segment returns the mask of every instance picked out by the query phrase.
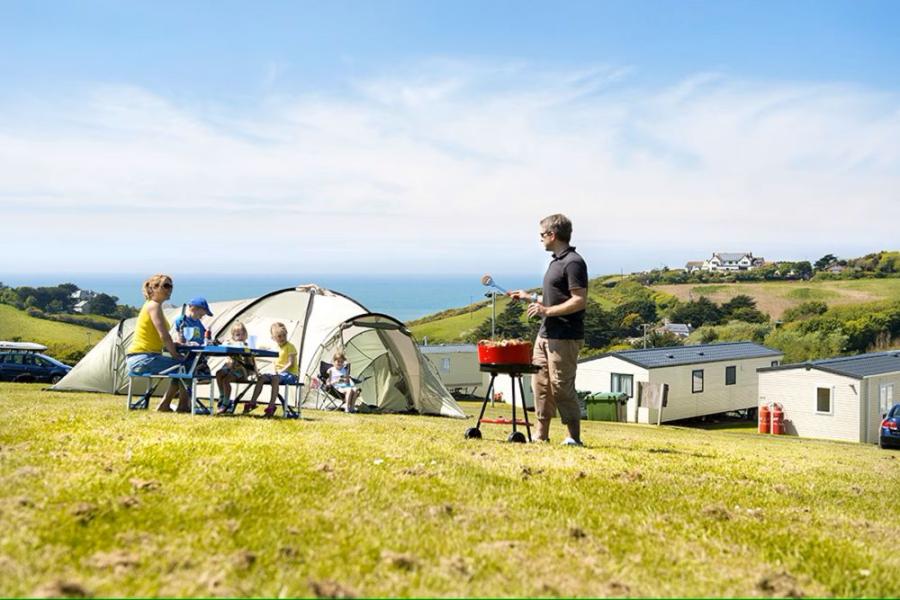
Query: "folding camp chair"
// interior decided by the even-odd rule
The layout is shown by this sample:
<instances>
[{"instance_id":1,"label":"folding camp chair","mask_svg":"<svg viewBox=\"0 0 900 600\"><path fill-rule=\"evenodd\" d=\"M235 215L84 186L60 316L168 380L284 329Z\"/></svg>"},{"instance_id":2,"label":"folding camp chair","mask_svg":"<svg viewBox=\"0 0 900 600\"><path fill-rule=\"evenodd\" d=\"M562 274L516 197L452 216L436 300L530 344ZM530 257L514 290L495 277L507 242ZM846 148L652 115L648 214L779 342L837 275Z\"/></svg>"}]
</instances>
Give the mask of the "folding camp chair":
<instances>
[{"instance_id":1,"label":"folding camp chair","mask_svg":"<svg viewBox=\"0 0 900 600\"><path fill-rule=\"evenodd\" d=\"M318 397L321 401L321 404L317 403L318 408L326 410L342 410L346 404L345 394L336 388L328 382L328 370L334 365L320 360L318 378L321 383ZM370 378L370 377L359 379L351 377L350 380L357 387ZM345 363L349 372L351 367L351 363Z\"/></svg>"},{"instance_id":2,"label":"folding camp chair","mask_svg":"<svg viewBox=\"0 0 900 600\"><path fill-rule=\"evenodd\" d=\"M329 379L328 370L334 365L324 362L320 362L318 377L321 383L320 389L322 403L319 407L325 410L343 410L345 401L345 396L333 387L328 380Z\"/></svg>"}]
</instances>

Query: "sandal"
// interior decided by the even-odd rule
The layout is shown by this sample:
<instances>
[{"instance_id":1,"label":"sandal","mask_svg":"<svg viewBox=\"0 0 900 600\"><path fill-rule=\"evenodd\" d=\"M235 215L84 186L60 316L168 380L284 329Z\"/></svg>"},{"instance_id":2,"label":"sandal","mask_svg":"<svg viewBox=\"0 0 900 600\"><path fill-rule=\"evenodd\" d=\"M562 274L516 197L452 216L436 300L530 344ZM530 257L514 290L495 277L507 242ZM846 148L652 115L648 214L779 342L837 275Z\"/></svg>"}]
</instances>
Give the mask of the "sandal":
<instances>
[{"instance_id":1,"label":"sandal","mask_svg":"<svg viewBox=\"0 0 900 600\"><path fill-rule=\"evenodd\" d=\"M257 408L259 404L255 401L251 401L244 406L242 410L242 414L247 414L251 412Z\"/></svg>"},{"instance_id":2,"label":"sandal","mask_svg":"<svg viewBox=\"0 0 900 600\"><path fill-rule=\"evenodd\" d=\"M263 417L266 418L270 418L274 417L276 411L276 407L267 407L264 412Z\"/></svg>"}]
</instances>

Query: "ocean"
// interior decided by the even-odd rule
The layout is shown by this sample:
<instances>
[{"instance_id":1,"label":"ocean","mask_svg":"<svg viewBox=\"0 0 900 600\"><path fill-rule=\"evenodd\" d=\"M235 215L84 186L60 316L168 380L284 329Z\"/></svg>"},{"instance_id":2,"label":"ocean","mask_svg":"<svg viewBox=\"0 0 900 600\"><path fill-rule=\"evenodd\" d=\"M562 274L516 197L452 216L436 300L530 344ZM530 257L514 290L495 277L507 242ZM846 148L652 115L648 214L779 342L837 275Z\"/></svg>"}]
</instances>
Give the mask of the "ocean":
<instances>
[{"instance_id":1,"label":"ocean","mask_svg":"<svg viewBox=\"0 0 900 600\"><path fill-rule=\"evenodd\" d=\"M257 275L247 276L217 275L173 275L175 285L172 302L178 304L202 295L210 302L256 297L265 293L306 283L314 283L350 296L371 311L385 313L405 321L450 308L459 307L484 299L484 294L490 290L480 283L482 272L469 275L435 276L429 275L315 275L294 277ZM50 286L62 283L74 283L80 288L106 293L118 297L120 303L136 306L142 305L141 286L145 276L82 274L0 275L0 282L8 286ZM531 275L493 274L494 280L506 289L532 288L541 286L542 272Z\"/></svg>"}]
</instances>

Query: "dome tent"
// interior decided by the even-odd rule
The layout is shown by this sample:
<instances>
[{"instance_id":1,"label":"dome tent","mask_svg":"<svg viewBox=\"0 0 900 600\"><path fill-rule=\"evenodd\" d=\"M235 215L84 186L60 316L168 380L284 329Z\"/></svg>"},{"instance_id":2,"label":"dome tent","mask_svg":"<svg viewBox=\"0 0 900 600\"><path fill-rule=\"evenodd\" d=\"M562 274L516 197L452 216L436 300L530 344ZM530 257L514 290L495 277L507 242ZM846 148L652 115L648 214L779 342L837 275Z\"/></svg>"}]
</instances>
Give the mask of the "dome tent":
<instances>
[{"instance_id":1,"label":"dome tent","mask_svg":"<svg viewBox=\"0 0 900 600\"><path fill-rule=\"evenodd\" d=\"M244 323L250 336L255 336L259 345L272 345L269 329L274 322L283 322L288 330L288 339L297 348L299 368L308 387L312 375L317 373L323 344L333 337L335 330L351 320L371 315L399 324L394 318L372 314L361 304L342 294L313 285L303 285L271 292L257 298L210 304L214 316L204 318L204 323L216 339L227 339L231 324L238 320ZM127 393L128 379L125 364L125 356L133 335L136 318L121 321L61 380L49 389L60 391L90 391L118 394ZM400 369L410 390L422 390L412 398L412 408L421 413L463 417L463 413L433 372L421 366L425 360L406 331L405 335L412 345L413 351L394 335L390 335L388 358L381 361ZM182 311L177 307L165 311L170 323ZM399 412L400 403L395 402L381 408L386 412ZM145 388L137 387L147 380L137 379L135 393L142 393ZM210 360L211 369L215 372L222 360ZM271 364L260 364L260 371L271 372ZM426 403L418 400L422 394L430 398Z\"/></svg>"},{"instance_id":2,"label":"dome tent","mask_svg":"<svg viewBox=\"0 0 900 600\"><path fill-rule=\"evenodd\" d=\"M383 412L414 412L464 418L465 414L456 403L441 381L434 367L419 350L409 331L402 323L387 315L376 313L363 313L346 320L336 326L312 353L312 358L305 373L305 381L310 382L318 375L320 362L330 363L335 351L340 350L344 353L351 368L351 375L360 382L361 400ZM314 385L307 385L303 398L303 407L318 408L322 406L324 392Z\"/></svg>"}]
</instances>

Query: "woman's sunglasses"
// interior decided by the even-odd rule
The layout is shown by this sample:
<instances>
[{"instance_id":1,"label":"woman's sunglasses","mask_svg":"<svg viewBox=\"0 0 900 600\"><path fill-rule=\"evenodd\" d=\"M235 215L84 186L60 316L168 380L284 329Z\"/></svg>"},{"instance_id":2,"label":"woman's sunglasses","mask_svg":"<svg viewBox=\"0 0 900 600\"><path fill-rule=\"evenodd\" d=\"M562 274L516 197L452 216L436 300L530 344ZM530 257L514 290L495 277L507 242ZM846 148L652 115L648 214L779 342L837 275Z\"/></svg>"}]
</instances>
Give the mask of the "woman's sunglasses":
<instances>
[{"instance_id":1,"label":"woman's sunglasses","mask_svg":"<svg viewBox=\"0 0 900 600\"><path fill-rule=\"evenodd\" d=\"M162 283L160 287L169 290L173 288L173 284L171 282Z\"/></svg>"}]
</instances>

